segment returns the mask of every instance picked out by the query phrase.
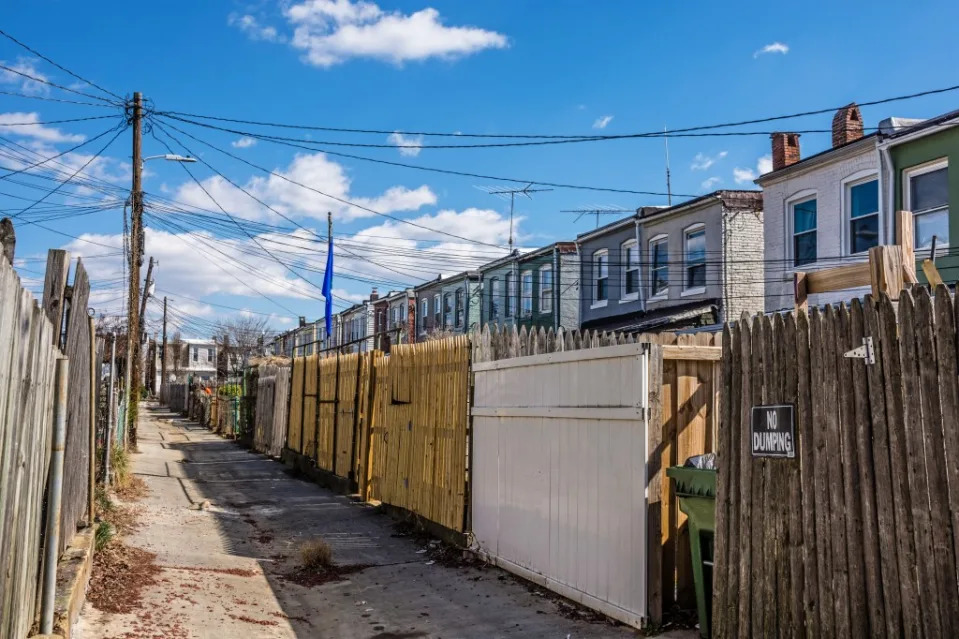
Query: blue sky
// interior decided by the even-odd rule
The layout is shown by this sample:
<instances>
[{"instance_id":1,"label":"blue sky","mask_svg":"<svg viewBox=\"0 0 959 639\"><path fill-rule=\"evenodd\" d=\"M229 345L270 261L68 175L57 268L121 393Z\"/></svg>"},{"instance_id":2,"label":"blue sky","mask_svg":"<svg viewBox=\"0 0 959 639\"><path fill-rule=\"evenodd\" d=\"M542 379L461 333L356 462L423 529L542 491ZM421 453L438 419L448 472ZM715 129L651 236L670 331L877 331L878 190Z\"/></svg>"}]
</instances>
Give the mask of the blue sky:
<instances>
[{"instance_id":1,"label":"blue sky","mask_svg":"<svg viewBox=\"0 0 959 639\"><path fill-rule=\"evenodd\" d=\"M620 134L734 121L842 105L958 84L947 60L955 58L956 3L928 3L925 9L904 12L900 2L684 3L535 1L521 2L290 0L283 2L72 3L37 0L11 3L1 28L52 59L123 97L141 90L155 109L273 122L363 129L513 134ZM246 147L238 135L160 119L247 160L351 202L479 243L434 234L337 203L175 134L210 165L304 227L325 233L325 210L334 211L336 240L378 263L343 256L343 273L378 282L380 291L427 278L431 273L453 273L502 253L508 233L507 202L476 187L509 186L504 181L444 175L329 156L261 141ZM321 316L319 293L272 260L222 215L222 227L212 226L203 240L152 225L146 251L158 257L157 285L191 321L183 332L199 333L209 322L233 312L214 303L275 315L272 326L282 330L294 315ZM665 191L663 140L652 138L519 148L469 149L330 148L357 155L480 174L654 192ZM698 194L717 188L755 188L750 179L766 165L768 136L671 138L672 188L676 194ZM31 127L3 127L3 123L114 115L117 111L0 94L0 135L47 157L104 132L112 119ZM665 197L557 189L517 203L519 244L532 247L570 238L594 226L591 217L577 221L561 209L665 204ZM119 246L122 208L106 208L129 183L130 135L126 132L84 171L115 186L113 196L66 187L47 202L75 205L84 197L109 200L95 213L44 222L50 228L109 246ZM67 245L75 255L111 254L112 250L21 223L18 227L18 254L24 278L35 288L45 249ZM180 166L160 161L147 164L146 192L188 208L218 209ZM188 167L218 202L237 217L296 229L197 163ZM957 92L863 109L867 127L888 116L926 117L958 107ZM121 311L120 259L112 255L86 261L99 290L92 305L107 313ZM295 237L272 236L258 241L294 266L323 267L323 249L302 230ZM85 92L98 93L8 41L0 41L1 63ZM232 128L324 141L389 144L395 137L218 124ZM0 90L79 100L87 99L6 72ZM18 211L45 192L0 179L4 210ZM831 115L740 127L751 131L828 129ZM369 294L370 282L336 278L337 306ZM112 133L63 158L74 170L111 137ZM826 148L828 134L802 136L803 156ZM167 151L149 134L144 139L145 156ZM425 144L477 142L469 138L426 138ZM19 181L50 188L52 183L20 176ZM193 233L198 230L182 215L178 223ZM320 273L303 273L319 286ZM245 271L228 258L246 261Z\"/></svg>"}]
</instances>

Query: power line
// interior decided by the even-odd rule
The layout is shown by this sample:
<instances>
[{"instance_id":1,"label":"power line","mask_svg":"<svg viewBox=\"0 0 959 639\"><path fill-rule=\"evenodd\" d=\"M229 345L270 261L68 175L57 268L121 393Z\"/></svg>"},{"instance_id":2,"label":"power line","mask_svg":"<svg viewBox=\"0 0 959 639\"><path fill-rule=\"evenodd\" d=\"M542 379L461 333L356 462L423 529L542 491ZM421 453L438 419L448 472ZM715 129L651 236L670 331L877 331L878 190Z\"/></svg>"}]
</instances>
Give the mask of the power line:
<instances>
[{"instance_id":1,"label":"power line","mask_svg":"<svg viewBox=\"0 0 959 639\"><path fill-rule=\"evenodd\" d=\"M471 243L482 244L499 248L504 248L497 245L472 239L423 225L388 214L380 212L370 208L324 192L289 178L281 174L253 163L216 146L195 137L171 124L167 124L173 129L208 147L244 163L261 171L279 178L290 183L346 205L401 223L409 225L429 232L456 238ZM169 135L162 125L157 124L159 129Z\"/></svg>"},{"instance_id":2,"label":"power line","mask_svg":"<svg viewBox=\"0 0 959 639\"><path fill-rule=\"evenodd\" d=\"M112 103L100 103L84 102L59 98L55 98L47 96L32 95L10 91L0 91L0 95L7 95L21 98L54 102L72 104L76 105L97 107L106 108L114 108L119 105Z\"/></svg>"},{"instance_id":3,"label":"power line","mask_svg":"<svg viewBox=\"0 0 959 639\"><path fill-rule=\"evenodd\" d=\"M59 64L43 54L27 45L11 35L0 29L0 34L26 50L70 75L76 79L89 85L123 102L123 98L110 90L106 89L68 69Z\"/></svg>"},{"instance_id":4,"label":"power line","mask_svg":"<svg viewBox=\"0 0 959 639\"><path fill-rule=\"evenodd\" d=\"M58 186L53 189L32 204L23 209L10 217L16 218L32 208L60 190L64 186L91 163L102 155L111 144L123 133L124 129L120 129L97 153L92 156L79 168L65 180L61 181Z\"/></svg>"},{"instance_id":5,"label":"power line","mask_svg":"<svg viewBox=\"0 0 959 639\"><path fill-rule=\"evenodd\" d=\"M176 111L160 111L158 115L195 117L204 119L281 128L367 134L393 134L450 137L486 138L563 139L585 140L590 139L617 139L624 138L673 136L682 133L763 123L834 112L847 105L841 105L795 113L717 124L694 126L663 131L656 131L603 136L594 136L582 135L576 136L529 134L522 135L512 134L484 134L453 132L414 131L366 129L289 124L261 121L238 119ZM959 84L920 92L856 103L860 107L871 106L949 92L959 89Z\"/></svg>"},{"instance_id":6,"label":"power line","mask_svg":"<svg viewBox=\"0 0 959 639\"><path fill-rule=\"evenodd\" d=\"M48 85L75 94L92 99L98 100L116 106L120 105L100 96L95 95L76 90L50 81L46 79L40 78L19 70L0 64L0 69L10 72L36 82Z\"/></svg>"},{"instance_id":7,"label":"power line","mask_svg":"<svg viewBox=\"0 0 959 639\"><path fill-rule=\"evenodd\" d=\"M100 116L94 116L46 121L26 122L16 122L10 123L4 122L0 122L0 128L20 126L38 126L60 124L94 120L111 119L117 117L114 115L104 115Z\"/></svg>"},{"instance_id":8,"label":"power line","mask_svg":"<svg viewBox=\"0 0 959 639\"><path fill-rule=\"evenodd\" d=\"M568 189L641 195L660 196L667 196L665 192L646 191L571 184L488 175L393 161L334 151L320 147L313 147L301 144L276 140L254 134L249 134L250 136L280 145L303 149L313 152L322 152L330 156L347 158L366 162L430 172L496 181L500 181ZM203 144L220 151L242 162L253 165L241 157L214 147L208 143L198 140ZM186 135L193 137L188 133L167 122L168 126ZM698 197L698 195L686 194L673 194L685 197Z\"/></svg>"},{"instance_id":9,"label":"power line","mask_svg":"<svg viewBox=\"0 0 959 639\"><path fill-rule=\"evenodd\" d=\"M73 152L82 147L95 141L113 131L116 127L112 127L94 137L86 140L62 152L50 157L45 158L40 161L17 170L12 171L0 176L0 180L5 179L11 176L24 172L42 165ZM117 116L102 116L94 119L100 119L103 117L114 118ZM1 128L6 125L0 125Z\"/></svg>"}]
</instances>

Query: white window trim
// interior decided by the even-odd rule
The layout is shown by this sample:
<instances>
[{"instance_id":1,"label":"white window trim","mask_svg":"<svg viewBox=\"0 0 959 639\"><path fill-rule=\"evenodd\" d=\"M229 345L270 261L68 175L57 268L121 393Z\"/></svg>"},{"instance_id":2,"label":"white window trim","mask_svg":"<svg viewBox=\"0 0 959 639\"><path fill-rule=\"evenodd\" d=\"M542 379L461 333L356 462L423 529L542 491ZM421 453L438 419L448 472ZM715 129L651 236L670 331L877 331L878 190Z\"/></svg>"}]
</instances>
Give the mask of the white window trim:
<instances>
[{"instance_id":1,"label":"white window trim","mask_svg":"<svg viewBox=\"0 0 959 639\"><path fill-rule=\"evenodd\" d=\"M520 315L524 317L531 317L534 312L534 290L535 288L533 274L532 270L521 271L519 288L520 292ZM526 297L523 289L525 278L529 275L529 308L528 313L523 307Z\"/></svg>"},{"instance_id":2,"label":"white window trim","mask_svg":"<svg viewBox=\"0 0 959 639\"><path fill-rule=\"evenodd\" d=\"M911 186L910 178L939 170L945 168L948 170L948 157L943 157L922 164L903 169L902 174L903 185L902 186L902 196L903 208L913 212ZM947 249L950 243L937 240L936 251L938 256L941 249ZM951 203L947 202L947 211Z\"/></svg>"},{"instance_id":3,"label":"white window trim","mask_svg":"<svg viewBox=\"0 0 959 639\"><path fill-rule=\"evenodd\" d=\"M789 279L793 279L791 273L797 270L801 271L810 270L812 266L820 261L819 253L818 238L819 209L818 205L819 195L816 190L808 189L799 192L793 195L785 201L785 211L787 236L785 241L787 270L789 273ZM793 206L813 199L817 200L817 207L816 226L813 230L817 233L817 257L816 261L801 265L795 265L794 244L794 217Z\"/></svg>"},{"instance_id":4,"label":"white window trim","mask_svg":"<svg viewBox=\"0 0 959 639\"><path fill-rule=\"evenodd\" d=\"M669 251L668 238L668 234L658 234L649 239L647 243L649 258L649 273L650 297L646 299L649 302L656 302L668 299L669 293L669 262L668 255ZM667 285L662 291L654 292L652 286L654 280L653 275L654 268L653 259L654 254L653 247L657 243L665 241L667 246L667 261L666 265Z\"/></svg>"},{"instance_id":5,"label":"white window trim","mask_svg":"<svg viewBox=\"0 0 959 639\"><path fill-rule=\"evenodd\" d=\"M841 196L841 209L842 225L840 233L841 239L841 255L848 256L867 257L868 251L854 253L850 250L852 237L851 232L851 188L873 180L877 180L877 189L880 190L878 218L879 237L878 246L885 243L885 225L882 219L882 203L881 184L879 184L879 173L873 169L867 169L849 175L840 182ZM817 227L818 225L818 210L817 212Z\"/></svg>"},{"instance_id":6,"label":"white window trim","mask_svg":"<svg viewBox=\"0 0 959 639\"><path fill-rule=\"evenodd\" d=\"M593 304L592 308L597 308L605 306L608 302L609 296L609 289L608 285L609 277L609 249L600 249L592 252L592 262L593 270L592 274L593 290L592 299L593 297ZM596 268L599 257L606 257L606 274L605 278L607 283L607 298L602 300L598 299L599 288L598 283L600 279L599 274Z\"/></svg>"},{"instance_id":7,"label":"white window trim","mask_svg":"<svg viewBox=\"0 0 959 639\"><path fill-rule=\"evenodd\" d=\"M429 316L429 298L427 297L422 299L422 303L421 307L422 317L425 321Z\"/></svg>"},{"instance_id":8,"label":"white window trim","mask_svg":"<svg viewBox=\"0 0 959 639\"><path fill-rule=\"evenodd\" d=\"M540 286L539 293L539 301L540 299L539 310L539 314L550 313L553 311L553 287L556 285L553 277L553 267L550 263L546 265L542 266L538 269ZM544 289L543 284L543 275L544 271L550 272L551 278L551 283L549 289ZM545 290L548 290L549 294L548 300L549 302L549 308L547 309L543 303Z\"/></svg>"},{"instance_id":9,"label":"white window trim","mask_svg":"<svg viewBox=\"0 0 959 639\"><path fill-rule=\"evenodd\" d=\"M497 290L499 287L500 279L495 277L490 279L489 296L489 305L493 308L488 310L488 311L490 316L488 321L495 321L499 319L501 310L499 304L495 298L499 294ZM495 312L489 312L489 311L495 308Z\"/></svg>"},{"instance_id":10,"label":"white window trim","mask_svg":"<svg viewBox=\"0 0 959 639\"><path fill-rule=\"evenodd\" d=\"M705 223L694 223L683 229L683 276L681 296L689 296L699 294L705 291L705 286L699 287L687 287L687 273L690 266L688 260L688 243L689 235L697 232L703 230L704 252L704 260L703 265L706 269L708 262L705 258L705 248L706 236Z\"/></svg>"},{"instance_id":11,"label":"white window trim","mask_svg":"<svg viewBox=\"0 0 959 639\"><path fill-rule=\"evenodd\" d=\"M642 285L640 275L641 268L639 261L639 253L638 240L633 238L623 242L620 247L620 254L623 261L622 274L620 303L634 301L639 299L639 291ZM635 270L637 279L637 290L633 293L626 293L627 273L631 270ZM637 253L637 259L635 268L631 268L627 257L627 249L634 248Z\"/></svg>"}]
</instances>

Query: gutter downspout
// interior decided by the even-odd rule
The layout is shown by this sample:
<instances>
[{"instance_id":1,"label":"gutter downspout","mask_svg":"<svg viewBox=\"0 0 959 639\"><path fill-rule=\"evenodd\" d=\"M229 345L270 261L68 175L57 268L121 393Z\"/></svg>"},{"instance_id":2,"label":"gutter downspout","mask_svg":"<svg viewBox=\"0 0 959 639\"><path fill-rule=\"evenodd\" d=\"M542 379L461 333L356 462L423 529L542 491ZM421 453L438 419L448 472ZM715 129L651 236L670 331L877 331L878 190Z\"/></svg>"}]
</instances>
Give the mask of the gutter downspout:
<instances>
[{"instance_id":1,"label":"gutter downspout","mask_svg":"<svg viewBox=\"0 0 959 639\"><path fill-rule=\"evenodd\" d=\"M582 326L586 315L585 311L587 303L584 293L584 266L581 257L581 249L580 240L575 240L576 257L578 268L579 289L578 293L579 319L578 324L575 329L565 326L566 330L579 330Z\"/></svg>"},{"instance_id":2,"label":"gutter downspout","mask_svg":"<svg viewBox=\"0 0 959 639\"><path fill-rule=\"evenodd\" d=\"M554 333L559 331L561 310L559 293L562 282L558 245L554 244L553 251L553 289L551 293L553 300L553 325ZM542 278L540 275L540 286L542 286ZM540 296L542 299L542 291L540 291Z\"/></svg>"},{"instance_id":3,"label":"gutter downspout","mask_svg":"<svg viewBox=\"0 0 959 639\"><path fill-rule=\"evenodd\" d=\"M893 208L895 183L892 168L891 155L888 144L880 140L876 146L880 183L878 191L879 199L879 209L882 215L884 238L884 243L888 243L888 238L895 237Z\"/></svg>"},{"instance_id":4,"label":"gutter downspout","mask_svg":"<svg viewBox=\"0 0 959 639\"><path fill-rule=\"evenodd\" d=\"M48 487L48 501L46 514L41 602L40 634L49 635L53 632L55 606L56 584L61 528L60 524L66 435L67 393L69 362L68 358L60 358L56 360L55 377L55 398L53 410L54 423Z\"/></svg>"}]
</instances>

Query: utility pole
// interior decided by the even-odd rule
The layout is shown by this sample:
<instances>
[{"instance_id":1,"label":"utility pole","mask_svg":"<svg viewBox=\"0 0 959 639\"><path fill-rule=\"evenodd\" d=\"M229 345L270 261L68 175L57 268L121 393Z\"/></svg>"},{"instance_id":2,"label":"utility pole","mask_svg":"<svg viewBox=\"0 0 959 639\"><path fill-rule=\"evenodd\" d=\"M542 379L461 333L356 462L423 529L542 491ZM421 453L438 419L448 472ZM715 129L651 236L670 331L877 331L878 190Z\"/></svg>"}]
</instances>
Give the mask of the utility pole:
<instances>
[{"instance_id":1,"label":"utility pole","mask_svg":"<svg viewBox=\"0 0 959 639\"><path fill-rule=\"evenodd\" d=\"M110 369L108 391L108 407L107 411L108 415L103 467L104 469L104 485L109 487L111 483L110 470L112 451L112 447L114 436L114 427L116 412L116 403L114 393L115 389L116 367L116 350L117 334L114 332L111 337L111 348Z\"/></svg>"},{"instance_id":2,"label":"utility pole","mask_svg":"<svg viewBox=\"0 0 959 639\"><path fill-rule=\"evenodd\" d=\"M160 357L161 363L161 375L160 392L161 402L166 400L164 391L167 383L167 297L164 295L163 304L163 317L162 340L161 353Z\"/></svg>"},{"instance_id":3,"label":"utility pole","mask_svg":"<svg viewBox=\"0 0 959 639\"><path fill-rule=\"evenodd\" d=\"M133 132L132 153L131 220L130 239L130 265L128 299L127 345L126 410L127 430L131 444L135 449L137 445L137 422L139 386L139 349L140 325L139 306L140 296L139 285L143 246L142 154L141 150L142 124L142 94L135 91L130 109L130 120Z\"/></svg>"},{"instance_id":4,"label":"utility pole","mask_svg":"<svg viewBox=\"0 0 959 639\"><path fill-rule=\"evenodd\" d=\"M152 274L155 262L152 255L149 260L147 272L143 290L139 315L141 325L140 336L140 345L146 344L146 331L144 317L145 319L147 301L150 295L150 291L152 284Z\"/></svg>"}]
</instances>

